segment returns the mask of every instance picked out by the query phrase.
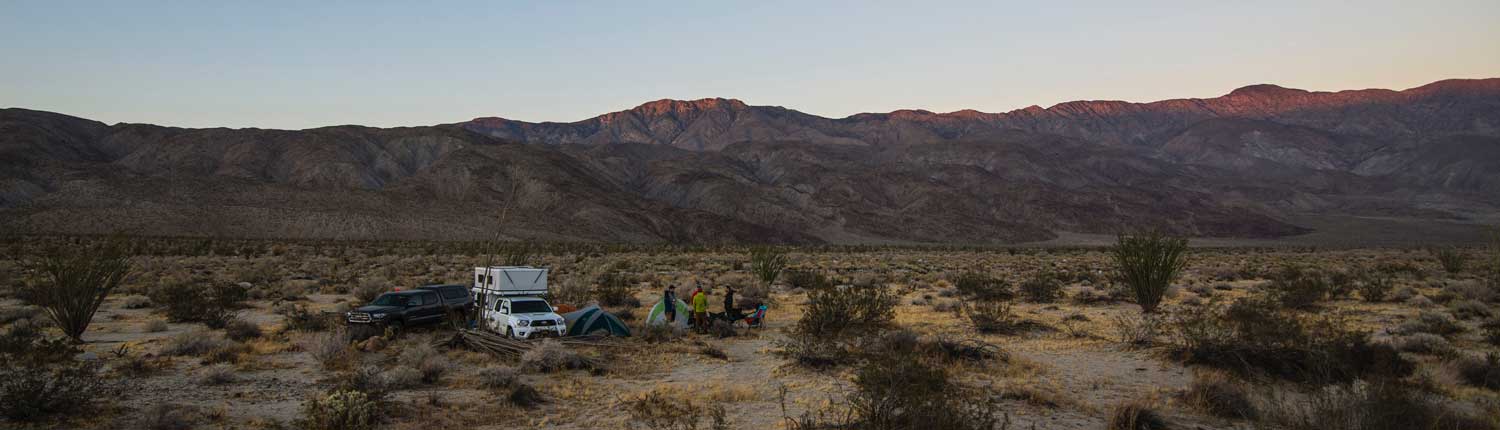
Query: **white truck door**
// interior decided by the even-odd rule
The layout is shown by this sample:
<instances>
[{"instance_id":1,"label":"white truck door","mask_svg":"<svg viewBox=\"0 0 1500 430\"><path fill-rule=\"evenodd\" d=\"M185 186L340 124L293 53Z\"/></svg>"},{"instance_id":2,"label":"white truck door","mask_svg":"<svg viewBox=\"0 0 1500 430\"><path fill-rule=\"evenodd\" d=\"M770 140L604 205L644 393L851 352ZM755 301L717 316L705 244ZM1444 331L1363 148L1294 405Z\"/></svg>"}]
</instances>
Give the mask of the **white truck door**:
<instances>
[{"instance_id":1,"label":"white truck door","mask_svg":"<svg viewBox=\"0 0 1500 430\"><path fill-rule=\"evenodd\" d=\"M502 334L507 333L507 329L510 325L510 319L511 301L508 299L501 299L496 300L495 325L495 331Z\"/></svg>"}]
</instances>

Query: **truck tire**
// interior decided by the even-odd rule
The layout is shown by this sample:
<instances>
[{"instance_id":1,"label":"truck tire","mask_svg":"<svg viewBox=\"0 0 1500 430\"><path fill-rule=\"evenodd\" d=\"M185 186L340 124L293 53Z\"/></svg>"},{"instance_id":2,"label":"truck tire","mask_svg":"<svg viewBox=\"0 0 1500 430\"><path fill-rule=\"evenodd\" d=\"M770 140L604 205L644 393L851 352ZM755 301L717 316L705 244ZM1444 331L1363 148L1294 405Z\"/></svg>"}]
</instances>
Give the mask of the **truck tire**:
<instances>
[{"instance_id":1,"label":"truck tire","mask_svg":"<svg viewBox=\"0 0 1500 430\"><path fill-rule=\"evenodd\" d=\"M386 325L390 330L394 332L399 333L403 330L404 326L404 322L400 320L393 320Z\"/></svg>"},{"instance_id":2,"label":"truck tire","mask_svg":"<svg viewBox=\"0 0 1500 430\"><path fill-rule=\"evenodd\" d=\"M506 334L505 332L506 337L511 339L515 339L514 331L511 327L507 326L506 329Z\"/></svg>"}]
</instances>

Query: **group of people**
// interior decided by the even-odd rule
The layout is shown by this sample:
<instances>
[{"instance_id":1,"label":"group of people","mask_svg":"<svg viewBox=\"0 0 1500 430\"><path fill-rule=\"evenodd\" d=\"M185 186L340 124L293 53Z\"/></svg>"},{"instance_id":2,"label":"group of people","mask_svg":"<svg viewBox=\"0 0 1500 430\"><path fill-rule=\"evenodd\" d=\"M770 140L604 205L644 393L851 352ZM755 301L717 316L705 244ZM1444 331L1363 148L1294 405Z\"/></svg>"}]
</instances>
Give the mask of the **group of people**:
<instances>
[{"instance_id":1,"label":"group of people","mask_svg":"<svg viewBox=\"0 0 1500 430\"><path fill-rule=\"evenodd\" d=\"M695 289L690 293L687 302L692 314L689 321L690 325L701 331L706 329L710 324L708 309L709 291L704 289L701 285L695 285ZM736 290L726 286L727 290L723 300L724 314L731 322L745 317L735 306L735 298ZM663 292L663 300L666 305L664 309L668 321L676 321L677 313L675 305L679 299L677 294L675 285L671 285Z\"/></svg>"}]
</instances>

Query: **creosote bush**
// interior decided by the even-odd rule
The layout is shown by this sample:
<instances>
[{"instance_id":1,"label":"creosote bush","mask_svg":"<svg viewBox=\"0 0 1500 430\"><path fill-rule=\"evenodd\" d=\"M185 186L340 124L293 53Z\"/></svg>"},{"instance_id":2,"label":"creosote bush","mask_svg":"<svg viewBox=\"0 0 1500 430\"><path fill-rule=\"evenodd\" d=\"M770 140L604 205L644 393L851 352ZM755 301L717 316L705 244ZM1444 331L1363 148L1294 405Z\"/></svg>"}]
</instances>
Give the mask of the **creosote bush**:
<instances>
[{"instance_id":1,"label":"creosote bush","mask_svg":"<svg viewBox=\"0 0 1500 430\"><path fill-rule=\"evenodd\" d=\"M809 412L793 418L786 411L785 387L782 393L783 413L788 429L797 430L828 429L856 429L886 430L927 428L965 430L1004 428L1008 418L1002 415L994 397L983 391L963 386L951 380L946 366L931 362L934 358L920 354L918 348L894 348L879 354L870 354L856 371L852 390L844 395L846 408Z\"/></svg>"},{"instance_id":2,"label":"creosote bush","mask_svg":"<svg viewBox=\"0 0 1500 430\"><path fill-rule=\"evenodd\" d=\"M1187 239L1169 237L1159 232L1131 236L1123 234L1118 236L1117 244L1111 251L1113 255L1118 277L1132 292L1137 304L1147 313L1154 312L1173 281L1181 272L1186 263Z\"/></svg>"},{"instance_id":3,"label":"creosote bush","mask_svg":"<svg viewBox=\"0 0 1500 430\"><path fill-rule=\"evenodd\" d=\"M169 280L152 289L149 294L151 301L162 308L171 322L200 322L212 328L224 328L234 317L242 302L248 298L248 290L236 284L223 283L205 280L175 281Z\"/></svg>"},{"instance_id":4,"label":"creosote bush","mask_svg":"<svg viewBox=\"0 0 1500 430\"><path fill-rule=\"evenodd\" d=\"M1009 283L984 273L976 272L966 272L961 274L952 281L955 288L959 293L973 298L977 300L996 301L1011 300L1015 295Z\"/></svg>"},{"instance_id":5,"label":"creosote bush","mask_svg":"<svg viewBox=\"0 0 1500 430\"><path fill-rule=\"evenodd\" d=\"M1284 266L1271 277L1271 282L1266 285L1267 292L1271 297L1280 302L1282 306L1299 309L1308 309L1328 298L1330 291L1330 284L1326 277L1318 271L1296 266Z\"/></svg>"},{"instance_id":6,"label":"creosote bush","mask_svg":"<svg viewBox=\"0 0 1500 430\"><path fill-rule=\"evenodd\" d=\"M92 407L95 400L101 396L104 383L98 372L98 366L94 363L69 360L47 364L28 362L7 362L0 365L0 414L11 420L20 421L36 421L58 417L68 417L87 410Z\"/></svg>"},{"instance_id":7,"label":"creosote bush","mask_svg":"<svg viewBox=\"0 0 1500 430\"><path fill-rule=\"evenodd\" d=\"M1058 301L1062 296L1063 282L1059 279L1055 273L1047 270L1042 270L1020 285L1020 291L1022 298L1029 302L1038 303L1050 303Z\"/></svg>"}]
</instances>

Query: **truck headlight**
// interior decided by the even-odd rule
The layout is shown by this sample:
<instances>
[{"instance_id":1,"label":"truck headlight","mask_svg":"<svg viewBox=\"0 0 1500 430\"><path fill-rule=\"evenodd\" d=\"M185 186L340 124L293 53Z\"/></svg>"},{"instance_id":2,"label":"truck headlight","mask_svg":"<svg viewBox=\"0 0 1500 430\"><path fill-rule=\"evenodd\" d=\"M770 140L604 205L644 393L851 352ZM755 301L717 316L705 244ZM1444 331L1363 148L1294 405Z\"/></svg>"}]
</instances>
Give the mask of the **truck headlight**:
<instances>
[{"instance_id":1,"label":"truck headlight","mask_svg":"<svg viewBox=\"0 0 1500 430\"><path fill-rule=\"evenodd\" d=\"M523 327L528 327L530 324L530 322L526 320L519 320L517 323L518 326Z\"/></svg>"},{"instance_id":2,"label":"truck headlight","mask_svg":"<svg viewBox=\"0 0 1500 430\"><path fill-rule=\"evenodd\" d=\"M371 318L376 319L384 319L387 315L388 314L380 313L376 313L371 315Z\"/></svg>"}]
</instances>

